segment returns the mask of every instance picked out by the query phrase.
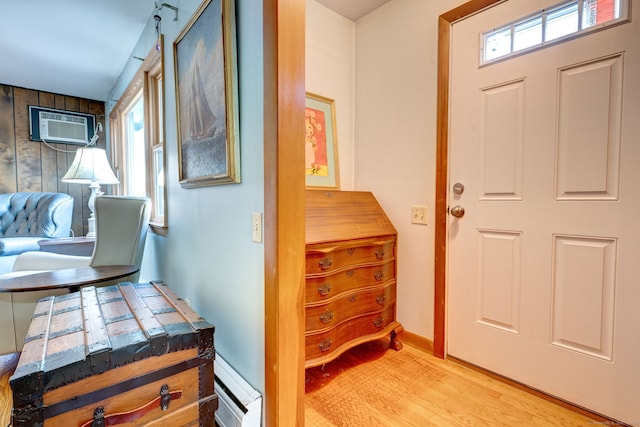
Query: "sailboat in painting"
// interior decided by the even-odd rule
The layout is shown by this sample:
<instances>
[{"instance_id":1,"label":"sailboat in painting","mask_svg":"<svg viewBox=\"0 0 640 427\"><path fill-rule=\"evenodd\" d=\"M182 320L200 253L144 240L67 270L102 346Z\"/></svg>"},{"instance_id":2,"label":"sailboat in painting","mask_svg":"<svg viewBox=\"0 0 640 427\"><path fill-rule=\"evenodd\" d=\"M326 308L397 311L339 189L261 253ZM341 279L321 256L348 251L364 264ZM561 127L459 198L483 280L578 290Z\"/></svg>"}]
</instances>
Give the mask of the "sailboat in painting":
<instances>
[{"instance_id":1,"label":"sailboat in painting","mask_svg":"<svg viewBox=\"0 0 640 427\"><path fill-rule=\"evenodd\" d=\"M190 136L192 141L196 141L212 137L216 130L216 117L212 111L206 98L204 91L204 86L201 79L199 68L196 62L194 69L191 84L191 101L189 106L191 122L190 125Z\"/></svg>"}]
</instances>

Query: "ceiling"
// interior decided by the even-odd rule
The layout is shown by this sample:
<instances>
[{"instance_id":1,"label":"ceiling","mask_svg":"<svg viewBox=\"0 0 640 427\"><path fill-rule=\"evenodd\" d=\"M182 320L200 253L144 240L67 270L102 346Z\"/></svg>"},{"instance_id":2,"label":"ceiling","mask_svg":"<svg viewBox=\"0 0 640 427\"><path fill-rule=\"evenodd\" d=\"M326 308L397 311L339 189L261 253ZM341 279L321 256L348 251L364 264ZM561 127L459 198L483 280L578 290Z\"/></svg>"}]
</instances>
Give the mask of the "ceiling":
<instances>
[{"instance_id":1,"label":"ceiling","mask_svg":"<svg viewBox=\"0 0 640 427\"><path fill-rule=\"evenodd\" d=\"M117 80L137 42L140 35L154 11L155 3L151 0L0 0L0 9L3 18L0 27L0 57L2 61L0 68L0 83L72 96L104 101ZM318 2L353 21L357 20L390 0L317 0ZM161 15L164 19L172 18L174 12L163 7ZM168 4L177 4L177 0L167 0Z\"/></svg>"},{"instance_id":2,"label":"ceiling","mask_svg":"<svg viewBox=\"0 0 640 427\"><path fill-rule=\"evenodd\" d=\"M356 21L391 0L317 0L317 2L323 5L341 15L353 21Z\"/></svg>"},{"instance_id":3,"label":"ceiling","mask_svg":"<svg viewBox=\"0 0 640 427\"><path fill-rule=\"evenodd\" d=\"M0 54L3 64L0 68L0 83L104 101L108 92L114 85L154 9L154 0L0 0L0 8L3 18L0 27Z\"/></svg>"}]
</instances>

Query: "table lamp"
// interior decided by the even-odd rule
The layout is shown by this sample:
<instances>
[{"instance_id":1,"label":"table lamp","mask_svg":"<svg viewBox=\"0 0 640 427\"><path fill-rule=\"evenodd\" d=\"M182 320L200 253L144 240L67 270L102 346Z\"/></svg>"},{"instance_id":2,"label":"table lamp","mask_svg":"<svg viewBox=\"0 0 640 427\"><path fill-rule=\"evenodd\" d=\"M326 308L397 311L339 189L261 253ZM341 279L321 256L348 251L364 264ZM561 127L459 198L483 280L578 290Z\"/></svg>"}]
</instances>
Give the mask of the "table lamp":
<instances>
[{"instance_id":1,"label":"table lamp","mask_svg":"<svg viewBox=\"0 0 640 427\"><path fill-rule=\"evenodd\" d=\"M96 197L105 194L101 191L100 184L116 184L120 182L114 174L107 159L105 150L100 148L90 147L82 147L77 150L74 160L61 181L71 183L88 184L91 190L91 194L88 203L90 214L88 221L88 232L87 237L95 237L95 223L94 210Z\"/></svg>"}]
</instances>

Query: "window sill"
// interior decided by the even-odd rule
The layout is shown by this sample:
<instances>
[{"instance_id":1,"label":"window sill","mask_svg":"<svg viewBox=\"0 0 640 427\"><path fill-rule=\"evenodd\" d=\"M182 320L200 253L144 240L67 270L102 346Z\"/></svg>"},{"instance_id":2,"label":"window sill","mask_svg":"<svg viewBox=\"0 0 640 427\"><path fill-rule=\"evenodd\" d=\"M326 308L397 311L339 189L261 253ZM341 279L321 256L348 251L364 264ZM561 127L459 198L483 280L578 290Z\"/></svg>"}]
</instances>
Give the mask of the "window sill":
<instances>
[{"instance_id":1,"label":"window sill","mask_svg":"<svg viewBox=\"0 0 640 427\"><path fill-rule=\"evenodd\" d=\"M153 223L149 223L149 226L152 232L163 237L166 237L168 233L168 226L164 225L165 224Z\"/></svg>"}]
</instances>

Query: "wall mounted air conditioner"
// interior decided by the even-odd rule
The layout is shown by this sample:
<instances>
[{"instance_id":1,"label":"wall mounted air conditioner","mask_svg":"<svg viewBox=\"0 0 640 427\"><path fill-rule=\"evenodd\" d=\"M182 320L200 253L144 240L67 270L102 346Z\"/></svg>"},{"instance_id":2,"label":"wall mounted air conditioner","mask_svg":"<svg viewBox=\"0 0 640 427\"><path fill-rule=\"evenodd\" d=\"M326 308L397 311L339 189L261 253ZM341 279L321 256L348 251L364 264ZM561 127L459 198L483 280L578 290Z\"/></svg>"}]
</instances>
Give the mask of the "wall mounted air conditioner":
<instances>
[{"instance_id":1,"label":"wall mounted air conditioner","mask_svg":"<svg viewBox=\"0 0 640 427\"><path fill-rule=\"evenodd\" d=\"M90 114L57 110L33 106L29 106L30 130L31 134L30 139L36 141L44 141L48 143L56 143L75 144L82 145L86 144L95 132L95 116Z\"/></svg>"}]
</instances>

